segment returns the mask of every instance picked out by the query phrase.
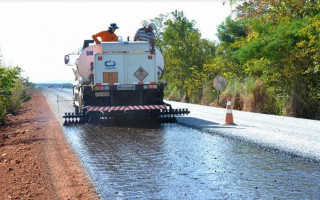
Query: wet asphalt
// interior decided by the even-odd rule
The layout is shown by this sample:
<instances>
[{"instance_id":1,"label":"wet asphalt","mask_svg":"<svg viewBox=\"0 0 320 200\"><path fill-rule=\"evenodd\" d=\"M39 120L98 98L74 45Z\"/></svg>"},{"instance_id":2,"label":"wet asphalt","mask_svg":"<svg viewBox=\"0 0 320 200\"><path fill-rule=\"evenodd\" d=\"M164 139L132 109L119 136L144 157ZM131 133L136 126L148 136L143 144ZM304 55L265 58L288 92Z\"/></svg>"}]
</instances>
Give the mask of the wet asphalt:
<instances>
[{"instance_id":1,"label":"wet asphalt","mask_svg":"<svg viewBox=\"0 0 320 200\"><path fill-rule=\"evenodd\" d=\"M266 148L261 148L246 142L222 136L213 132L202 131L177 124L155 124L151 125L143 121L138 127L123 127L87 124L75 126L62 127L66 137L83 164L102 199L320 199L320 165L316 162L308 162L304 160L281 152L270 151ZM72 98L72 94L69 90L55 89L43 89L44 93L56 114L58 119L62 122L62 110L72 111L72 103L67 100ZM57 96L61 99L58 107Z\"/></svg>"}]
</instances>

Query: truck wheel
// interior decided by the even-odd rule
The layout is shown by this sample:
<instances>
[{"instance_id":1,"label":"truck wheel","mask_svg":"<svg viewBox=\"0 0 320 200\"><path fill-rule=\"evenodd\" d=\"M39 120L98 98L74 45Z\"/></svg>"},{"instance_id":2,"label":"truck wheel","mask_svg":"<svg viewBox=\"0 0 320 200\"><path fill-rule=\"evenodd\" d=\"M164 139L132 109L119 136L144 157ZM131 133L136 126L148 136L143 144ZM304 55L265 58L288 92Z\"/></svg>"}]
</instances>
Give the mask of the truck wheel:
<instances>
[{"instance_id":1,"label":"truck wheel","mask_svg":"<svg viewBox=\"0 0 320 200\"><path fill-rule=\"evenodd\" d=\"M82 91L80 88L79 93L79 100L78 98L79 103L79 107L78 108L79 112L82 112L83 110L83 98Z\"/></svg>"},{"instance_id":2,"label":"truck wheel","mask_svg":"<svg viewBox=\"0 0 320 200\"><path fill-rule=\"evenodd\" d=\"M89 117L89 121L88 119L89 123L94 123L92 124L96 123L99 123L100 117L103 115L99 112L90 112Z\"/></svg>"},{"instance_id":3,"label":"truck wheel","mask_svg":"<svg viewBox=\"0 0 320 200\"><path fill-rule=\"evenodd\" d=\"M79 107L77 106L75 106L75 113L78 114L79 114Z\"/></svg>"},{"instance_id":4,"label":"truck wheel","mask_svg":"<svg viewBox=\"0 0 320 200\"><path fill-rule=\"evenodd\" d=\"M163 101L164 95L164 91L162 90L160 90L159 95L159 99L160 97L161 101Z\"/></svg>"}]
</instances>

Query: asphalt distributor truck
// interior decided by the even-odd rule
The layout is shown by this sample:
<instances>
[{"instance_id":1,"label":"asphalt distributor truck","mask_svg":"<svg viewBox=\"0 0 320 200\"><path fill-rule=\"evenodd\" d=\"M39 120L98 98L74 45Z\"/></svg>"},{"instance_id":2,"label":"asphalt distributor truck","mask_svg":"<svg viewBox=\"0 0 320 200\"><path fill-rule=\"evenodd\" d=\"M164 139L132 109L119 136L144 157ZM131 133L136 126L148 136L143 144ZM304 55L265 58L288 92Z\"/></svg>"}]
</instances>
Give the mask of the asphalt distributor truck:
<instances>
[{"instance_id":1,"label":"asphalt distributor truck","mask_svg":"<svg viewBox=\"0 0 320 200\"><path fill-rule=\"evenodd\" d=\"M159 80L162 76L164 68L164 60L160 51L156 49L155 54L151 54L149 43L141 41L137 42L122 42L104 42L103 43L89 46L94 40L85 40L83 47L79 52L65 55L65 64L73 66L73 70L75 77L75 81L73 85L73 104L75 111L74 113L64 113L65 125L80 123L95 122L102 121L111 122L120 121L124 122L129 121L139 121L143 123L148 123L148 120L154 120L160 122L175 122L175 115L182 115L191 113L186 109L174 109L168 104L163 102L165 82Z\"/></svg>"}]
</instances>

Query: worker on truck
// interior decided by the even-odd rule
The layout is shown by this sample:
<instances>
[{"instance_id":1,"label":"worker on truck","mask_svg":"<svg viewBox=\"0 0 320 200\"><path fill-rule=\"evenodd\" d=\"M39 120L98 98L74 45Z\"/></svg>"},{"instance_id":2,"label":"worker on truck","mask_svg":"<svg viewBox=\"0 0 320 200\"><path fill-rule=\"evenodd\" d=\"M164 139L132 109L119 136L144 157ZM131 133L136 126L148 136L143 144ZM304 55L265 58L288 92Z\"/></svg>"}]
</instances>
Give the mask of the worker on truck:
<instances>
[{"instance_id":1,"label":"worker on truck","mask_svg":"<svg viewBox=\"0 0 320 200\"><path fill-rule=\"evenodd\" d=\"M116 34L114 33L116 29L120 28L118 27L117 27L116 23L111 23L109 28L108 31L102 31L93 35L92 36L92 37L96 43L97 44L101 44L102 41L103 42L118 41L118 38ZM98 39L99 36L101 38L101 42Z\"/></svg>"},{"instance_id":2,"label":"worker on truck","mask_svg":"<svg viewBox=\"0 0 320 200\"><path fill-rule=\"evenodd\" d=\"M140 28L136 33L134 39L134 41L148 41L150 43L151 47L151 53L154 54L155 50L155 35L152 31L156 29L156 27L154 23L150 23L147 27Z\"/></svg>"}]
</instances>

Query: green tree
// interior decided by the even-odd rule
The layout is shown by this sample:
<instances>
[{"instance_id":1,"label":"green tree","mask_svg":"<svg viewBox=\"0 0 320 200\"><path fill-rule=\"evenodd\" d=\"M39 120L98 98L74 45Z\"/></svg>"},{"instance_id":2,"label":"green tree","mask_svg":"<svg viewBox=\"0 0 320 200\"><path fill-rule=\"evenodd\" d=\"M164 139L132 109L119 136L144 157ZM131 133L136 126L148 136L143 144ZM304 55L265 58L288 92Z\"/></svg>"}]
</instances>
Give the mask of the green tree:
<instances>
[{"instance_id":1,"label":"green tree","mask_svg":"<svg viewBox=\"0 0 320 200\"><path fill-rule=\"evenodd\" d=\"M15 82L15 81L18 77L21 71L22 70L18 67L11 68L6 68L2 66L0 66L0 124L3 124L7 114L8 114L8 110L10 107L10 98L12 94Z\"/></svg>"},{"instance_id":2,"label":"green tree","mask_svg":"<svg viewBox=\"0 0 320 200\"><path fill-rule=\"evenodd\" d=\"M229 43L233 43L238 40L242 38L247 36L248 29L245 22L243 21L237 21L232 19L231 16L228 16L225 21L218 27L217 32L218 39L222 42Z\"/></svg>"},{"instance_id":3,"label":"green tree","mask_svg":"<svg viewBox=\"0 0 320 200\"><path fill-rule=\"evenodd\" d=\"M12 113L13 114L19 110L21 106L23 101L27 101L31 98L27 91L29 88L33 88L34 84L29 81L29 78L24 78L20 76L21 72L21 68L17 66L13 67L9 66L10 67L3 66L0 61L0 125L4 124L8 113Z\"/></svg>"},{"instance_id":4,"label":"green tree","mask_svg":"<svg viewBox=\"0 0 320 200\"><path fill-rule=\"evenodd\" d=\"M313 16L320 12L320 2L317 0L280 0L282 1L276 0L240 0L238 5L236 9L237 17L240 19L248 19L259 18L265 22L268 21L277 21L283 17L297 18L301 19L309 16Z\"/></svg>"},{"instance_id":5,"label":"green tree","mask_svg":"<svg viewBox=\"0 0 320 200\"><path fill-rule=\"evenodd\" d=\"M164 23L163 42L163 53L166 65L164 78L169 81L169 91L178 91L182 96L185 101L189 102L191 97L193 101L201 96L202 86L206 76L203 72L203 67L206 62L213 57L215 50L215 44L205 39L201 39L201 35L195 25L195 21L190 21L185 17L183 12L175 11L171 13L172 17L167 19Z\"/></svg>"},{"instance_id":6,"label":"green tree","mask_svg":"<svg viewBox=\"0 0 320 200\"><path fill-rule=\"evenodd\" d=\"M169 15L170 14L160 14L159 16L154 18L155 19L150 19L149 21L143 20L142 23L143 26L147 26L148 24L152 22L153 23L156 25L155 35L156 37L156 45L162 53L164 49L166 45L167 44L164 44L163 38L163 34L165 27L164 23L167 19Z\"/></svg>"},{"instance_id":7,"label":"green tree","mask_svg":"<svg viewBox=\"0 0 320 200\"><path fill-rule=\"evenodd\" d=\"M229 18L218 28L218 36L221 41L219 45L216 58L207 67L216 72L223 73L227 76L232 78L237 77L244 81L250 76L252 80L261 79L262 85L266 84L267 88L267 93L276 99L276 105L280 114L284 113L291 116L313 118L320 118L319 93L319 56L319 12L320 7L319 1L310 1L288 0L279 1L275 0L251 0L245 2L236 8L237 20L233 20ZM235 30L239 31L244 34L238 34Z\"/></svg>"}]
</instances>

